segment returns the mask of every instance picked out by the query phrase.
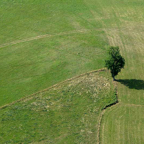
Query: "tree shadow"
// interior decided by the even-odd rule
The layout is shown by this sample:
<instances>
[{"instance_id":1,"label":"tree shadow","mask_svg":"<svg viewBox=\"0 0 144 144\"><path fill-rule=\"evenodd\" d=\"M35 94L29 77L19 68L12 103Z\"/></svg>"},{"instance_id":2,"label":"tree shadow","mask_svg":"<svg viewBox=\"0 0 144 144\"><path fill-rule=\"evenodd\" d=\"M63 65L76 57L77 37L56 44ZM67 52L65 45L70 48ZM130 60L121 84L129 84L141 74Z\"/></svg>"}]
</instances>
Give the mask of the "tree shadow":
<instances>
[{"instance_id":1,"label":"tree shadow","mask_svg":"<svg viewBox=\"0 0 144 144\"><path fill-rule=\"evenodd\" d=\"M130 79L119 79L115 81L122 83L120 84L123 84L129 88L131 89L144 90L144 80Z\"/></svg>"}]
</instances>

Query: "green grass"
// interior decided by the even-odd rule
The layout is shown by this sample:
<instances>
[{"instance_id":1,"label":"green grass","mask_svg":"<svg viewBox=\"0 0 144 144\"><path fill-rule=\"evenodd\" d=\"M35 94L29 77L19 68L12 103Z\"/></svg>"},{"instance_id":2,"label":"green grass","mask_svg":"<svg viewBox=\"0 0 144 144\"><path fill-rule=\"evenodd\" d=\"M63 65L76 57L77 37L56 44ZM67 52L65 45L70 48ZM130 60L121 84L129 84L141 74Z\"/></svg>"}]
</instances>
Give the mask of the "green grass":
<instances>
[{"instance_id":1,"label":"green grass","mask_svg":"<svg viewBox=\"0 0 144 144\"><path fill-rule=\"evenodd\" d=\"M39 0L34 0L20 1L16 0L12 1L8 1L2 0L0 4L1 9L0 10L3 15L1 15L0 32L1 33L0 40L0 69L1 67L0 74L1 75L0 82L0 106L11 102L17 100L22 97L29 95L66 79L85 72L104 67L104 61L103 57L107 57L106 50L108 42L105 36L105 32L101 29L100 30L102 24L98 21L89 21L89 19L95 19L91 12L89 8L82 0L68 1L68 2L59 0L55 1L51 1L47 0L43 1ZM34 41L30 39L36 36L42 36L47 35L42 38L37 37ZM3 46L4 43L7 46ZM21 42L24 40L26 42ZM16 44L11 44L14 42Z\"/></svg>"},{"instance_id":2,"label":"green grass","mask_svg":"<svg viewBox=\"0 0 144 144\"><path fill-rule=\"evenodd\" d=\"M120 144L124 143L125 144L143 144L144 140L143 133L144 135L144 128L143 130L144 124L143 120L144 118L144 114L143 116L144 110L144 106L138 105L122 104L120 104L116 106L107 110L104 115L101 128L101 143L104 144L116 144L114 143Z\"/></svg>"},{"instance_id":3,"label":"green grass","mask_svg":"<svg viewBox=\"0 0 144 144\"><path fill-rule=\"evenodd\" d=\"M144 2L140 1L132 0L124 1L120 1L110 0L107 7L105 1L100 2L101 8L106 6L106 11L103 11L103 19L106 15L109 17L108 20L104 20L103 24L105 28L105 31L109 40L109 44L115 46L120 46L121 52L124 57L126 61L126 65L124 69L117 77L118 93L119 103L121 104L115 106L111 109L106 109L101 126L101 144L116 144L114 143L123 144L143 144L144 142L143 136L144 132L142 128L144 126L143 117L144 95L144 74L143 76L144 68L144 51L143 47L144 43L143 39L144 33L143 34L144 26L143 28L144 20L143 15L144 13L143 8Z\"/></svg>"},{"instance_id":4,"label":"green grass","mask_svg":"<svg viewBox=\"0 0 144 144\"><path fill-rule=\"evenodd\" d=\"M23 1L13 0L0 0L0 7L1 19L0 28L0 69L0 104L1 106L48 87L54 84L76 75L95 69L98 69L104 67L104 60L107 56L106 51L108 45L115 46L119 46L122 54L126 61L125 69L117 76L118 94L120 105L113 107L114 112L107 109L104 115L101 126L105 125L100 134L101 136L101 143L106 144L110 143L139 144L143 144L144 142L143 138L144 132L139 128L143 127L143 113L142 109L144 104L144 51L143 47L144 43L143 36L144 38L144 20L143 1L131 0L101 0L103 1L93 0L88 1L80 0L62 0L47 0L43 1L37 0L27 0ZM125 110L127 115L123 114L123 119L115 119L115 113L120 114L124 112ZM134 121L133 112L137 120ZM118 133L116 123L118 124L119 131ZM111 131L111 126L113 126Z\"/></svg>"},{"instance_id":5,"label":"green grass","mask_svg":"<svg viewBox=\"0 0 144 144\"><path fill-rule=\"evenodd\" d=\"M3 129L0 133L1 137L0 138L1 143L34 143L38 142L43 143L57 143L61 144L66 143L87 143L92 144L98 142L98 127L99 117L102 110L105 106L115 102L117 99L115 92L114 87L107 72L94 72L96 73L87 74L57 86L47 91L38 94L29 99L29 98L8 107L1 110L0 115L0 129Z\"/></svg>"}]
</instances>

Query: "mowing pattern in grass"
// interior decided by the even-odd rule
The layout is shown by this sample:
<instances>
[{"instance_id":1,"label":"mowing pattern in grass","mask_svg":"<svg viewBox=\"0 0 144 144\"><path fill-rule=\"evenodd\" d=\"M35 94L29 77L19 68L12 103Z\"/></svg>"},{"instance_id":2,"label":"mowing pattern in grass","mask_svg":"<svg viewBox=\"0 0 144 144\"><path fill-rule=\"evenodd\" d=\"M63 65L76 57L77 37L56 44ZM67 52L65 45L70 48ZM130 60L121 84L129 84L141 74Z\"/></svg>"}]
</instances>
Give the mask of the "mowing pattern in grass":
<instances>
[{"instance_id":1,"label":"mowing pattern in grass","mask_svg":"<svg viewBox=\"0 0 144 144\"><path fill-rule=\"evenodd\" d=\"M126 65L124 70L122 70L122 73L118 75L117 79L118 89L118 96L120 104L115 106L111 109L107 109L103 118L101 130L101 143L104 144L144 144L144 137L143 139L144 131L142 128L144 127L143 107L144 105L144 47L143 49L144 43L144 16L143 18L144 12L144 8L143 10L144 2L142 1L131 0L127 0L121 1L111 0L107 2L103 0L99 4L101 9L105 8L105 10L102 10L103 18L107 15L108 19L103 21L103 26L105 27L105 31L109 40L110 45L119 46L122 54L126 60Z\"/></svg>"},{"instance_id":2,"label":"mowing pattern in grass","mask_svg":"<svg viewBox=\"0 0 144 144\"><path fill-rule=\"evenodd\" d=\"M124 107L126 111L134 111L135 115L140 121L132 121L124 116L124 120L122 119L115 120L115 113L111 113L109 118L103 118L102 125L105 125L101 131L101 137L102 143L106 143L115 144L115 137L118 144L119 143L133 143L135 144L144 143L142 137L144 134L142 130L139 130L139 127L143 127L143 121L141 121L143 113L137 106L144 104L144 47L144 16L144 2L141 0L91 0L88 1L84 0L27 0L23 1L17 0L0 0L0 7L1 19L0 28L0 46L6 43L5 47L1 47L0 52L0 104L1 105L8 103L30 94L36 92L63 80L87 71L104 67L104 58L107 56L105 50L109 41L109 45L119 46L122 54L126 60L126 66L122 73L118 75L118 89L119 101ZM124 133L123 138L118 135L117 129L107 130L112 125L114 126L115 122L119 124L120 133ZM117 106L112 109L118 110L115 112L120 113L121 109ZM129 127L127 122L126 119L129 120ZM127 108L127 104L132 106ZM135 129L135 134L131 131ZM133 125L139 125L137 128ZM127 141L130 137L131 141ZM129 115L129 118L134 118ZM110 110L106 110L106 113ZM126 132L129 132L127 136Z\"/></svg>"},{"instance_id":3,"label":"mowing pattern in grass","mask_svg":"<svg viewBox=\"0 0 144 144\"><path fill-rule=\"evenodd\" d=\"M108 72L96 72L94 73L88 74L67 82L52 89L39 94L35 96L31 99L25 99L25 100L3 109L0 112L0 130L1 128L0 135L1 135L0 139L1 143L28 143L32 142L51 143L87 143L92 144L97 142L97 136L99 116L102 110L105 106L115 102L117 100L114 88L109 79Z\"/></svg>"},{"instance_id":4,"label":"mowing pattern in grass","mask_svg":"<svg viewBox=\"0 0 144 144\"><path fill-rule=\"evenodd\" d=\"M144 114L143 116L144 110L144 104L143 106L141 105L123 104L118 104L118 105L113 107L109 109L105 112L101 127L101 143L104 144L143 144L144 140L144 136L143 138L144 132Z\"/></svg>"},{"instance_id":5,"label":"mowing pattern in grass","mask_svg":"<svg viewBox=\"0 0 144 144\"><path fill-rule=\"evenodd\" d=\"M104 61L103 57L107 57L106 50L107 44L108 42L105 36L105 32L101 28L102 24L98 20L93 21L94 17L89 8L83 0L63 1L59 0L26 0L22 1L16 0L11 1L5 0L0 0L0 13L2 13L1 17L0 30L0 77L0 105L3 105L19 99L20 98L29 95L66 79L85 72L104 67Z\"/></svg>"}]
</instances>

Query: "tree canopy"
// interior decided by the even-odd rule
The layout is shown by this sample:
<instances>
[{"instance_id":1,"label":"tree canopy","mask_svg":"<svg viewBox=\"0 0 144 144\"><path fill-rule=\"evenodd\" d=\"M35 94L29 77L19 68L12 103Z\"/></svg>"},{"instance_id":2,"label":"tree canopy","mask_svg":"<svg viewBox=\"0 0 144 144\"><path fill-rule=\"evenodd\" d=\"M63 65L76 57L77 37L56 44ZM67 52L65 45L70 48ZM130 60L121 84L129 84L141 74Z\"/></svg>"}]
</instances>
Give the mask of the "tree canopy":
<instances>
[{"instance_id":1,"label":"tree canopy","mask_svg":"<svg viewBox=\"0 0 144 144\"><path fill-rule=\"evenodd\" d=\"M124 68L125 63L125 59L121 56L120 52L119 47L112 47L114 46L110 47L108 51L109 55L108 59L106 60L105 61L105 65L110 71L113 78L113 80L115 80L115 76L119 74L118 73L122 70L120 69Z\"/></svg>"}]
</instances>

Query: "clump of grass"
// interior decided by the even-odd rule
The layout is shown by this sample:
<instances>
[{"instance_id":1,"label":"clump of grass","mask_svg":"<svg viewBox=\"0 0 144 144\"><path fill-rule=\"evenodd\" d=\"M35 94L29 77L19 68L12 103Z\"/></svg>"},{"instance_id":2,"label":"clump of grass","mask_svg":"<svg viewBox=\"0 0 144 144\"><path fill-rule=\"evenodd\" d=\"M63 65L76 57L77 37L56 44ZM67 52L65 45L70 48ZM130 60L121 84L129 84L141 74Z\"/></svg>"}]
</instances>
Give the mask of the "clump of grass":
<instances>
[{"instance_id":1,"label":"clump of grass","mask_svg":"<svg viewBox=\"0 0 144 144\"><path fill-rule=\"evenodd\" d=\"M107 105L116 101L116 97L114 93L114 87L110 84L112 83L108 80L108 76L103 76L107 73L103 72L98 73L93 73L85 75L71 81L69 81L50 90L39 94L30 100L20 102L1 110L0 115L1 128L2 128L0 140L3 143L30 143L34 142L53 143L97 143L97 133L98 119L102 109Z\"/></svg>"}]
</instances>

